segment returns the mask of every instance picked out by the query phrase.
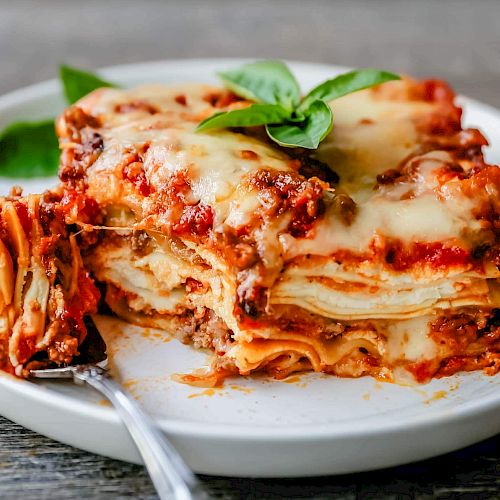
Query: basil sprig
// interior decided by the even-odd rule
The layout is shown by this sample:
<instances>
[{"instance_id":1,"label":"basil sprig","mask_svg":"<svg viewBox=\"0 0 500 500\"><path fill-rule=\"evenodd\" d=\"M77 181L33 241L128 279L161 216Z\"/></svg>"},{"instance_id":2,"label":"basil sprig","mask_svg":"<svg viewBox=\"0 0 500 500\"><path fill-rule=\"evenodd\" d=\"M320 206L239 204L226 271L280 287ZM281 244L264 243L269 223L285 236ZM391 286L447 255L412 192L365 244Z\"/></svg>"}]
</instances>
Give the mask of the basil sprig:
<instances>
[{"instance_id":1,"label":"basil sprig","mask_svg":"<svg viewBox=\"0 0 500 500\"><path fill-rule=\"evenodd\" d=\"M17 122L7 127L0 136L0 174L5 177L13 178L18 177L30 178L37 177L42 177L54 174L57 170L60 152L53 119L36 122Z\"/></svg>"},{"instance_id":2,"label":"basil sprig","mask_svg":"<svg viewBox=\"0 0 500 500\"><path fill-rule=\"evenodd\" d=\"M280 145L286 147L300 147L308 149L316 149L321 141L328 135L332 128L333 124L333 118L331 109L325 101L321 100L314 100L311 105L304 109L304 119L297 124L290 122L279 125L266 124L266 129L269 137Z\"/></svg>"},{"instance_id":3,"label":"basil sprig","mask_svg":"<svg viewBox=\"0 0 500 500\"><path fill-rule=\"evenodd\" d=\"M55 132L54 118L35 122L22 121L11 124L0 133L0 176L14 178L27 178L51 176L57 174L60 152L58 142ZM92 73L64 65L60 66L60 78L67 101L72 104L84 96L97 88L115 86L111 83L104 80Z\"/></svg>"},{"instance_id":4,"label":"basil sprig","mask_svg":"<svg viewBox=\"0 0 500 500\"><path fill-rule=\"evenodd\" d=\"M231 127L242 127L265 125L268 136L280 145L287 147L300 147L308 149L316 149L321 141L329 134L333 125L333 115L327 102L351 93L389 81L401 79L398 75L375 69L363 69L349 72L326 81L314 88L302 99L297 81L286 65L279 61L260 61L245 65L237 69L219 73L221 79L228 88L238 95L257 103L245 108L216 113L201 122L197 127L198 131Z\"/></svg>"},{"instance_id":5,"label":"basil sprig","mask_svg":"<svg viewBox=\"0 0 500 500\"><path fill-rule=\"evenodd\" d=\"M217 113L200 123L197 130L201 131L218 128L255 126L264 125L270 138L282 146L315 149L331 130L333 122L332 112L326 102L356 91L391 80L400 79L397 75L373 69L353 71L327 81L316 87L302 99L298 83L288 67L280 61L259 61L234 70L218 73L225 85L238 95L255 102L246 108ZM0 175L7 177L38 177L54 175L57 171L59 154L58 144L54 129L54 119L33 122L17 122L6 128L0 135ZM60 68L60 78L67 101L72 104L97 88L117 86L92 73L62 64Z\"/></svg>"},{"instance_id":6,"label":"basil sprig","mask_svg":"<svg viewBox=\"0 0 500 500\"><path fill-rule=\"evenodd\" d=\"M237 69L224 72L219 72L218 75L225 85L235 93L247 99L258 102L281 105L285 109L291 111L300 103L300 89L297 81L287 66L283 62L277 61L267 60L249 64Z\"/></svg>"},{"instance_id":7,"label":"basil sprig","mask_svg":"<svg viewBox=\"0 0 500 500\"><path fill-rule=\"evenodd\" d=\"M68 102L72 105L74 103L97 88L106 87L116 87L116 85L100 78L95 74L62 64L59 71L60 79L63 85L64 93Z\"/></svg>"}]
</instances>

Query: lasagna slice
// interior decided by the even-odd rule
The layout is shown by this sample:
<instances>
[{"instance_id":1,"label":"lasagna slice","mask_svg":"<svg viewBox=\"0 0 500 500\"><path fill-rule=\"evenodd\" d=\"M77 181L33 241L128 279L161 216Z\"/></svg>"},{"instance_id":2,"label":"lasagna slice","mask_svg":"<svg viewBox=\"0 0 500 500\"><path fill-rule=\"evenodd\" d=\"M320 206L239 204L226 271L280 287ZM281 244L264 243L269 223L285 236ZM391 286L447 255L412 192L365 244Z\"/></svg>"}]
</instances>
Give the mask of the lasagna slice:
<instances>
[{"instance_id":1,"label":"lasagna slice","mask_svg":"<svg viewBox=\"0 0 500 500\"><path fill-rule=\"evenodd\" d=\"M85 214L85 203L83 198L69 198L62 193L51 193L21 197L19 193L14 192L11 197L0 198L0 368L18 376L27 376L30 369L69 364L79 353L78 349L87 335L87 316L96 312L99 293L81 260L80 247L86 243L77 237L66 222L68 212L77 210L82 221L91 222Z\"/></svg>"},{"instance_id":2,"label":"lasagna slice","mask_svg":"<svg viewBox=\"0 0 500 500\"><path fill-rule=\"evenodd\" d=\"M442 82L405 79L344 97L331 104L335 120L331 136L312 154L302 150L282 149L269 141L261 128L196 133L196 124L216 111L246 107L249 103L220 88L205 85L145 86L130 90L105 88L94 92L65 111L56 124L62 151L60 177L66 192L93 200L101 210L102 221L98 227L87 224L85 229L99 231L98 240L84 251L84 264L106 288L105 300L113 312L131 322L177 332L186 341L215 352L211 375L185 377L189 383L215 383L228 374L247 375L259 369L279 378L299 370L315 370L346 377L370 375L386 380L423 382L461 370L483 369L492 375L500 369L499 218L500 169L483 162L482 147L488 143L478 130L461 128L461 110L455 105L453 92ZM74 221L81 217L75 204Z\"/></svg>"}]
</instances>

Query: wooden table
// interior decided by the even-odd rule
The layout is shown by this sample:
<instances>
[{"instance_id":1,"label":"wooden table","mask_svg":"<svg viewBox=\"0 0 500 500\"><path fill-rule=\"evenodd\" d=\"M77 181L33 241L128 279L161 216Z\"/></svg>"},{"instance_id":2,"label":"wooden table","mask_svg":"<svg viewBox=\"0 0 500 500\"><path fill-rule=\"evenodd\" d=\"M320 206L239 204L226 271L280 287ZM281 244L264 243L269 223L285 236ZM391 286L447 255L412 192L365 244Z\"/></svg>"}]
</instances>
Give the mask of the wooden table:
<instances>
[{"instance_id":1,"label":"wooden table","mask_svg":"<svg viewBox=\"0 0 500 500\"><path fill-rule=\"evenodd\" d=\"M333 63L359 67L381 67L420 76L438 76L449 80L458 91L500 107L500 0L415 1L377 0L332 1L328 0L250 0L186 0L164 1L88 0L80 2L21 0L0 0L0 94L54 76L59 63L65 61L75 65L89 68L129 62L169 58L238 56L263 58L270 57ZM288 480L249 480L202 477L216 498L450 498L460 496L477 499L500 498L500 436L464 450L417 464L377 472L337 477ZM36 434L0 418L0 498L44 499L75 498L155 498L154 491L142 467L122 463L79 451Z\"/></svg>"},{"instance_id":2,"label":"wooden table","mask_svg":"<svg viewBox=\"0 0 500 500\"><path fill-rule=\"evenodd\" d=\"M375 472L331 477L278 480L254 480L233 478L201 477L214 498L226 499L247 498L288 498L343 499L366 498L408 499L455 498L460 495L474 500L500 498L500 436L460 451L420 463ZM0 499L19 498L25 500L54 499L113 498L130 497L143 499L156 497L154 490L143 468L80 451L36 434L0 417Z\"/></svg>"}]
</instances>

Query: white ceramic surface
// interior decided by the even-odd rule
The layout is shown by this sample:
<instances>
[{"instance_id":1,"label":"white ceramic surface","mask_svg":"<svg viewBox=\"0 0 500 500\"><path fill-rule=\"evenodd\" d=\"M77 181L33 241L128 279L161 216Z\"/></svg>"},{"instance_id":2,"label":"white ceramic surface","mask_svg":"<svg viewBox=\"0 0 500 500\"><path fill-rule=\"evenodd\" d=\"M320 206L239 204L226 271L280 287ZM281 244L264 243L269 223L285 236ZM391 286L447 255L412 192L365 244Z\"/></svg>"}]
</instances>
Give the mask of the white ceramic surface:
<instances>
[{"instance_id":1,"label":"white ceramic surface","mask_svg":"<svg viewBox=\"0 0 500 500\"><path fill-rule=\"evenodd\" d=\"M233 476L305 476L352 472L380 468L422 459L466 446L500 432L500 377L486 377L480 373L464 374L415 388L380 383L368 378L353 380L310 374L283 381L244 378L229 380L222 389L206 390L180 384L171 379L171 374L188 372L207 364L207 355L169 338L167 333L126 325L112 318L97 318L98 325L108 343L114 371L132 393L157 419L195 472ZM27 427L58 440L89 451L133 462L139 461L138 454L114 411L93 391L63 383L32 383L1 374L0 379L0 413ZM240 64L240 59L159 62L113 68L102 72L106 77L127 86L148 82L214 81L215 71ZM64 106L57 82L50 81L0 97L0 128L16 119L32 119L56 115ZM466 111L466 125L481 126L493 145L487 156L490 161L500 163L500 113L485 105L462 98ZM343 70L337 67L299 63L290 63L304 89ZM21 184L32 192L55 183L55 179L44 179L27 182L0 179L0 191L6 193L12 184Z\"/></svg>"}]
</instances>

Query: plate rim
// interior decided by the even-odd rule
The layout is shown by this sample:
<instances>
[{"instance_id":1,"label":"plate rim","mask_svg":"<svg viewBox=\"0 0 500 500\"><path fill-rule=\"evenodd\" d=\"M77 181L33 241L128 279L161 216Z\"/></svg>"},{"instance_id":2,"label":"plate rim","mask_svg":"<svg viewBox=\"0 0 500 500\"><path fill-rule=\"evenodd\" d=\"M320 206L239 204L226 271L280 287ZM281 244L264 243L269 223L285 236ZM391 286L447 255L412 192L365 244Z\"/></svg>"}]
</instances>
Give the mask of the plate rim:
<instances>
[{"instance_id":1,"label":"plate rim","mask_svg":"<svg viewBox=\"0 0 500 500\"><path fill-rule=\"evenodd\" d=\"M314 428L307 424L289 424L283 427L205 422L187 422L177 419L153 416L155 420L165 432L174 435L188 435L195 438L211 438L247 441L250 437L253 441L263 440L288 441L295 439L322 440L326 438L336 439L343 438L361 438L376 435L391 434L404 431L410 427L415 431L446 424L450 424L471 417L476 417L478 409L483 413L493 410L500 405L500 393L492 393L477 399L465 401L451 408L429 408L425 415L406 416L398 420L389 419L372 424L368 427L361 425L369 417L324 424L314 424ZM110 407L100 406L92 402L78 399L22 379L18 379L6 373L0 372L0 384L14 390L21 387L21 395L55 409L70 405L72 410L88 417L114 424L120 424L121 420L116 411ZM51 398L46 398L48 390Z\"/></svg>"},{"instance_id":2,"label":"plate rim","mask_svg":"<svg viewBox=\"0 0 500 500\"><path fill-rule=\"evenodd\" d=\"M420 430L454 422L476 416L478 412L484 413L500 406L500 390L473 400L464 401L454 406L451 412L449 408L429 408L425 415L407 416L400 420L394 421L390 419L366 427L362 425L368 417L323 424L290 424L285 426L268 428L249 424L229 424L209 422L190 422L162 417L154 417L161 428L169 434L197 438L212 438L235 441L262 441L285 442L306 440L341 439L350 439L403 432L409 428L413 430ZM77 411L82 415L112 424L120 424L121 420L113 408L102 407L90 402L44 388L34 383L0 372L0 384L14 390L20 389L23 396L49 405L56 409L63 405L71 405L73 411ZM157 68L204 65L213 67L240 64L256 60L258 58L239 58L186 58L158 60L109 66L97 70L106 78L119 80L120 76L130 71L151 71ZM7 108L30 100L53 96L57 92L61 92L61 85L57 79L52 79L13 90L0 96L0 114ZM349 67L325 63L284 60L299 71L329 71L335 73L349 71ZM495 116L500 124L500 110L493 106L465 96L457 95L461 106L472 107ZM46 398L48 390L51 398Z\"/></svg>"}]
</instances>

